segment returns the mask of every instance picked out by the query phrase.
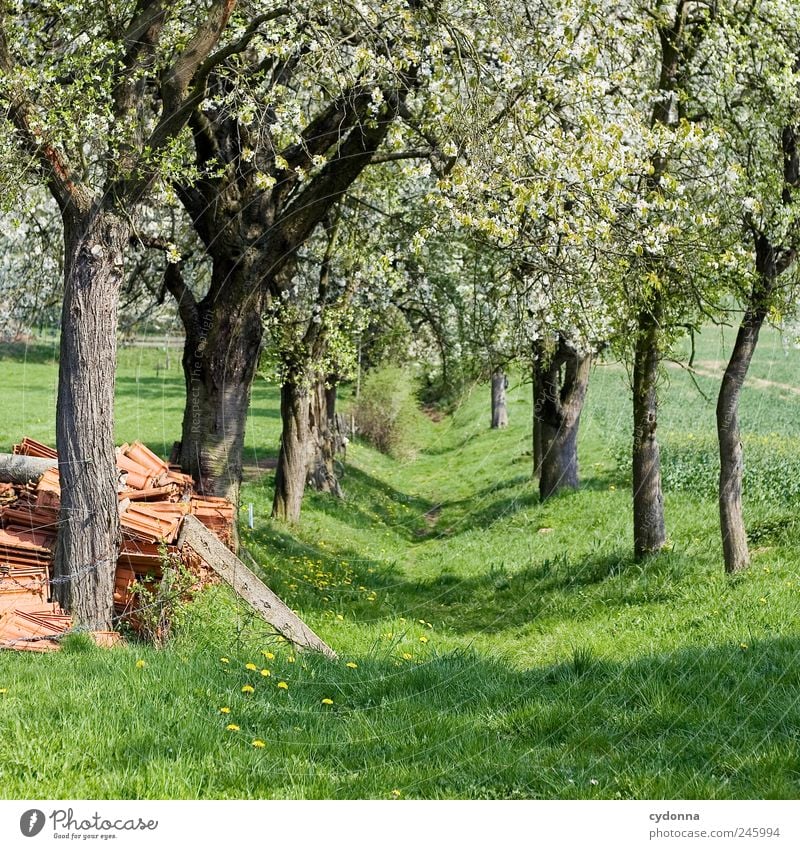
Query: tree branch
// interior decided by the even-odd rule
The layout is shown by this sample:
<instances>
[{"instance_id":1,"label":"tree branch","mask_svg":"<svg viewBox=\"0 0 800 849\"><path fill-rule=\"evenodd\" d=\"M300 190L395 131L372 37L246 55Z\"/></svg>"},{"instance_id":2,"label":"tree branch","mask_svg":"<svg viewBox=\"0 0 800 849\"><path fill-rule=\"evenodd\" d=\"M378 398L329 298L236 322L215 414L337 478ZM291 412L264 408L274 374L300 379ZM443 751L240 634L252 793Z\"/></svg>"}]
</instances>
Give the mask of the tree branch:
<instances>
[{"instance_id":1,"label":"tree branch","mask_svg":"<svg viewBox=\"0 0 800 849\"><path fill-rule=\"evenodd\" d=\"M416 159L426 159L431 157L433 151L429 149L410 149L410 150L391 152L376 154L372 157L370 164L378 164L401 160Z\"/></svg>"},{"instance_id":2,"label":"tree branch","mask_svg":"<svg viewBox=\"0 0 800 849\"><path fill-rule=\"evenodd\" d=\"M187 335L191 339L197 339L200 335L201 327L200 316L197 302L190 288L186 285L182 272L182 262L180 263L167 263L164 274L163 286L175 299L180 317Z\"/></svg>"},{"instance_id":3,"label":"tree branch","mask_svg":"<svg viewBox=\"0 0 800 849\"><path fill-rule=\"evenodd\" d=\"M162 110L157 124L143 147L149 156L156 154L178 135L203 97L207 76L213 67L206 67L209 55L219 40L236 6L237 0L213 0L206 18L199 26L185 48L174 61L163 73L161 79ZM156 168L153 163L140 163L138 177L129 181L121 181L118 194L133 202L138 200L155 178ZM201 68L205 69L202 74L197 73Z\"/></svg>"},{"instance_id":4,"label":"tree branch","mask_svg":"<svg viewBox=\"0 0 800 849\"><path fill-rule=\"evenodd\" d=\"M205 80L213 69L217 67L230 57L245 50L258 32L262 24L266 23L289 14L292 10L287 6L281 6L270 12L259 15L253 19L241 37L236 41L217 51L206 59L197 72L198 79Z\"/></svg>"},{"instance_id":5,"label":"tree branch","mask_svg":"<svg viewBox=\"0 0 800 849\"><path fill-rule=\"evenodd\" d=\"M118 120L133 107L137 71L141 68L144 55L151 54L158 42L166 16L166 12L162 0L139 0L122 41L125 52L119 73L119 78L113 89L114 112Z\"/></svg>"},{"instance_id":6,"label":"tree branch","mask_svg":"<svg viewBox=\"0 0 800 849\"><path fill-rule=\"evenodd\" d=\"M387 108L381 117L368 125L360 124L354 127L340 146L336 156L327 163L319 174L309 182L304 190L298 194L287 208L283 217L283 230L290 244L299 245L340 199L370 162L387 135L398 110L397 98L387 98Z\"/></svg>"},{"instance_id":7,"label":"tree branch","mask_svg":"<svg viewBox=\"0 0 800 849\"><path fill-rule=\"evenodd\" d=\"M329 104L315 116L302 132L301 141L285 149L281 154L291 169L299 167L306 168L312 164L313 157L323 153L339 141L363 117L363 113L372 98L367 92L350 90Z\"/></svg>"},{"instance_id":8,"label":"tree branch","mask_svg":"<svg viewBox=\"0 0 800 849\"><path fill-rule=\"evenodd\" d=\"M10 79L6 85L9 103L8 116L19 135L23 149L34 159L41 174L62 213L72 206L77 210L84 211L88 208L90 202L87 194L72 178L73 170L64 151L60 150L40 137L35 130L35 108L33 102L25 95L17 91L13 91ZM7 77L13 77L15 66L7 41L5 8L0 5L0 69Z\"/></svg>"}]
</instances>

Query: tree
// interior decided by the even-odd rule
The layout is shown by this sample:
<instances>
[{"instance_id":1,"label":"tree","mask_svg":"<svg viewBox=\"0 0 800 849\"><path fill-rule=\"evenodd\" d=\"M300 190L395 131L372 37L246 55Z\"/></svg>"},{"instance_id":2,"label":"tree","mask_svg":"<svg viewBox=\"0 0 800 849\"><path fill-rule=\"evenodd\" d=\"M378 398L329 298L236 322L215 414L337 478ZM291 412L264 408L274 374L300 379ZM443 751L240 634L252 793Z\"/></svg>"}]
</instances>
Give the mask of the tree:
<instances>
[{"instance_id":1,"label":"tree","mask_svg":"<svg viewBox=\"0 0 800 849\"><path fill-rule=\"evenodd\" d=\"M800 104L800 32L794 11L780 4L756 3L746 11L734 7L721 16L719 37L710 43L709 53L717 60L706 64L716 78L708 80L712 88L725 93L724 104L717 98L709 98L705 87L698 92L697 103L727 130L729 141L726 151L731 178L726 187L740 203L743 236L752 243L750 258L740 256L736 275L728 275L730 289L744 310L719 390L716 413L720 458L719 503L723 552L726 572L735 572L749 566L749 553L742 506L743 454L738 410L740 395L765 320L795 312L799 213L795 198L800 187L800 163L796 118ZM729 257L719 265L732 265ZM760 46L754 55L753 44Z\"/></svg>"},{"instance_id":2,"label":"tree","mask_svg":"<svg viewBox=\"0 0 800 849\"><path fill-rule=\"evenodd\" d=\"M340 498L344 495L334 470L334 460L343 434L339 434L335 408L337 383L353 370L354 353L352 341L357 331L358 319L352 303L358 287L359 275L345 277L334 265L342 218L338 209L326 223L321 239L309 239L307 255L298 258L292 289L270 309L267 347L271 348L277 380L281 388L282 429L272 513L275 518L297 521L306 484ZM318 258L314 256L317 241L323 254Z\"/></svg>"},{"instance_id":3,"label":"tree","mask_svg":"<svg viewBox=\"0 0 800 849\"><path fill-rule=\"evenodd\" d=\"M195 27L196 12L192 4L165 4L157 0L139 0L133 7L107 6L103 13L86 14L86 9L51 2L26 6L4 2L0 8L0 95L7 120L7 145L33 164L28 176L46 185L60 209L64 239L64 273L56 442L59 451L62 499L55 570L58 596L78 624L95 630L111 627L114 573L120 538L113 428L117 309L132 215L164 169L206 77L220 57L214 51L236 5L235 0L212 0L203 20ZM155 92L161 105L154 117L150 107Z\"/></svg>"},{"instance_id":4,"label":"tree","mask_svg":"<svg viewBox=\"0 0 800 849\"><path fill-rule=\"evenodd\" d=\"M472 92L480 88L499 25L481 19L481 4L430 3L425 0L395 0L339 9L313 2L273 12L269 37L249 29L243 36L248 45L210 77L204 101L191 117L197 178L175 188L212 260L212 283L205 296L196 299L187 286L174 286L188 335L183 361L188 395L180 449L180 464L197 478L203 490L237 499L241 470L241 452L249 393L262 340L262 315L291 288L299 251L369 164L430 157L441 125L460 116ZM305 405L288 382L283 407L288 411ZM275 504L298 503L281 495ZM281 488L289 479L281 474L276 483Z\"/></svg>"},{"instance_id":5,"label":"tree","mask_svg":"<svg viewBox=\"0 0 800 849\"><path fill-rule=\"evenodd\" d=\"M191 124L197 178L176 184L176 191L212 261L211 285L201 299L177 278L169 282L187 332L183 361L187 393L179 455L181 466L198 480L201 490L237 501L241 475L241 456L250 390L263 340L262 315L290 289L299 250L374 156L415 83L415 67L396 55L408 40L403 30L416 31L416 3L399 11L400 18L373 44L369 28L354 9L338 18L328 6L310 3L291 8L281 7L256 19L241 37L239 50L209 78L202 102L195 103ZM301 428L306 400L296 396L291 381L283 390L282 409ZM289 482L285 475L279 477L279 487ZM328 46L335 33L339 46Z\"/></svg>"}]
</instances>

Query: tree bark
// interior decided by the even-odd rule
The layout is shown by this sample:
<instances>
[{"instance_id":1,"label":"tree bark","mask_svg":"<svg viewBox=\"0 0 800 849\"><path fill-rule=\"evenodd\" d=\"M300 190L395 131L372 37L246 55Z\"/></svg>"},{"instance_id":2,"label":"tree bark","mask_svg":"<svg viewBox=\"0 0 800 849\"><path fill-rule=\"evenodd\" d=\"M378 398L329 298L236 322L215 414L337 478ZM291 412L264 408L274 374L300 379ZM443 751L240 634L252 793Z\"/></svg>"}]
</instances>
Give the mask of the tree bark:
<instances>
[{"instance_id":1,"label":"tree bark","mask_svg":"<svg viewBox=\"0 0 800 849\"><path fill-rule=\"evenodd\" d=\"M663 499L660 466L660 452L656 434L657 424L657 379L660 360L660 330L659 325L660 307L657 302L653 309L641 313L638 319L638 329L635 349L633 375L633 411L634 415L633 466L634 550L636 558L640 558L658 551L662 548L666 540Z\"/></svg>"},{"instance_id":2,"label":"tree bark","mask_svg":"<svg viewBox=\"0 0 800 849\"><path fill-rule=\"evenodd\" d=\"M739 396L756 346L763 317L759 315L760 311L748 308L738 330L737 337L719 391L716 414L720 459L719 498L720 518L725 571L736 572L749 566L750 559L742 509L743 452L738 418Z\"/></svg>"},{"instance_id":3,"label":"tree bark","mask_svg":"<svg viewBox=\"0 0 800 849\"><path fill-rule=\"evenodd\" d=\"M533 424L532 439L533 478L540 476L542 454L542 439L541 418L543 391L542 383L543 377L541 360L536 348L534 348L532 364L532 420Z\"/></svg>"},{"instance_id":4,"label":"tree bark","mask_svg":"<svg viewBox=\"0 0 800 849\"><path fill-rule=\"evenodd\" d=\"M114 447L114 400L118 298L123 276L123 258L130 228L126 220L113 212L94 207L82 215L71 208L64 212L65 265L56 432L61 488L60 527L55 562L54 592L61 605L73 615L75 624L92 630L110 630L112 626L114 577L121 535L118 511L117 486L118 479Z\"/></svg>"},{"instance_id":5,"label":"tree bark","mask_svg":"<svg viewBox=\"0 0 800 849\"><path fill-rule=\"evenodd\" d=\"M491 429L504 428L508 426L508 417L506 397L506 388L507 380L505 372L501 369L497 369L493 371L491 379Z\"/></svg>"},{"instance_id":6,"label":"tree bark","mask_svg":"<svg viewBox=\"0 0 800 849\"><path fill-rule=\"evenodd\" d=\"M336 385L334 376L323 377L319 375L311 388L309 416L309 445L307 475L307 484L318 491L329 493L339 498L343 498L344 494L335 473L334 459L341 446L341 438L338 432L338 423L335 411Z\"/></svg>"},{"instance_id":7,"label":"tree bark","mask_svg":"<svg viewBox=\"0 0 800 849\"><path fill-rule=\"evenodd\" d=\"M592 359L590 355L580 353L562 338L554 354L547 360L540 361L537 371L537 402L535 406L536 427L539 435L539 477L540 499L544 500L564 489L577 489L579 485L577 442L581 413L585 399Z\"/></svg>"},{"instance_id":8,"label":"tree bark","mask_svg":"<svg viewBox=\"0 0 800 849\"><path fill-rule=\"evenodd\" d=\"M760 330L766 317L778 274L775 251L765 236L761 235L756 238L756 259L758 275L720 386L716 411L716 416L720 458L719 499L720 519L725 569L729 574L749 567L750 559L742 505L743 453L739 423L739 403L740 395L758 340Z\"/></svg>"},{"instance_id":9,"label":"tree bark","mask_svg":"<svg viewBox=\"0 0 800 849\"><path fill-rule=\"evenodd\" d=\"M258 363L263 335L258 283L252 283L249 299L239 294L251 282L247 267L214 259L211 288L217 295L195 304L188 290L183 291L179 304L186 333L186 340L182 359L186 389L186 394L179 459L182 469L193 476L201 493L224 497L238 505L242 471L245 431L252 384ZM214 283L222 280L226 283L215 288Z\"/></svg>"},{"instance_id":10,"label":"tree bark","mask_svg":"<svg viewBox=\"0 0 800 849\"><path fill-rule=\"evenodd\" d=\"M309 450L310 390L303 385L302 381L294 382L287 381L281 388L281 403L282 435L275 480L275 489L272 512L272 517L284 522L293 523L299 521L308 468Z\"/></svg>"}]
</instances>

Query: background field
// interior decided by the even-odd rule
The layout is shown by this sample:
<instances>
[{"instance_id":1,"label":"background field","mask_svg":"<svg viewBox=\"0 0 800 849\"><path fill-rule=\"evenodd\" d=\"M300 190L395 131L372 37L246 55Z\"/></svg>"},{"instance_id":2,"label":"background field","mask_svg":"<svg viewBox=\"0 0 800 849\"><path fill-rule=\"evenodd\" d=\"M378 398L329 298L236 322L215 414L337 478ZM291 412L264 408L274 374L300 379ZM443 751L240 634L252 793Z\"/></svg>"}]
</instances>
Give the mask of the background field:
<instances>
[{"instance_id":1,"label":"background field","mask_svg":"<svg viewBox=\"0 0 800 849\"><path fill-rule=\"evenodd\" d=\"M715 492L717 462L714 434L715 364L726 356L731 339L709 329L699 341L696 382L677 366L665 368L661 417L669 551L644 565L632 561L628 449L631 418L625 367L600 363L592 375L581 435L582 490L541 505L530 478L531 386L514 377L509 397L510 427L501 433L489 431L488 387L478 387L451 418L425 424L424 447L412 461L396 462L360 444L349 447L343 481L347 502L310 494L300 527L287 529L269 521L272 476L268 473L244 486L243 501L254 505L255 530L244 530L244 544L260 564L265 580L341 654L339 663L293 654L223 588L211 589L193 606L178 640L162 652L134 644L108 652L73 644L56 656L0 655L0 792L4 797L79 798L467 797L472 798L795 798L800 788L800 667L798 661L800 446L799 352L769 332L763 339L742 404L746 459L746 515L754 554L752 570L733 579L723 576ZM118 381L117 440L140 439L164 455L179 434L183 392L179 353L173 350L168 371L164 350L131 348L122 351ZM51 346L1 349L0 451L26 434L53 443L56 367ZM248 464L262 467L278 448L278 391L262 382L255 388L247 434Z\"/></svg>"}]
</instances>

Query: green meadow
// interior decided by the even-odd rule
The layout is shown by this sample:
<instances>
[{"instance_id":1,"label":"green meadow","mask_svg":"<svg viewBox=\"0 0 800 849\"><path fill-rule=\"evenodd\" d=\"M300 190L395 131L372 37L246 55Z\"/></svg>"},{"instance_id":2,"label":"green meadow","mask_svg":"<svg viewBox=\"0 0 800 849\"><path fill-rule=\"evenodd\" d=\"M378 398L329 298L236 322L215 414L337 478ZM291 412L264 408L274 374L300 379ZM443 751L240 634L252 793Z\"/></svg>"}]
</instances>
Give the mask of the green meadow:
<instances>
[{"instance_id":1,"label":"green meadow","mask_svg":"<svg viewBox=\"0 0 800 849\"><path fill-rule=\"evenodd\" d=\"M133 641L106 651L73 638L55 655L0 652L0 795L10 798L796 798L800 789L800 393L800 351L765 333L742 402L745 455L745 511L754 559L751 570L731 578L723 573L715 488L717 469L714 417L718 362L725 360L732 337L707 329L698 341L695 375L673 365L664 368L660 422L669 542L666 552L642 563L633 561L629 446L631 423L628 375L623 365L603 361L594 368L580 434L582 488L541 503L531 475L531 391L521 375L511 377L508 430L489 430L489 387L476 385L451 416L424 422L415 454L401 462L353 442L341 467L345 501L309 492L298 527L281 526L269 520L273 480L268 461L276 455L280 425L277 388L260 381L254 389L247 434L248 481L243 490L242 541L264 580L340 654L337 662L294 652L224 586L209 587L188 608L174 640L162 651ZM164 455L179 435L184 393L179 352L139 348L124 348L117 377L117 441L141 440ZM0 451L25 435L53 443L57 365L51 346L0 348L3 393ZM254 529L247 528L247 505L253 504Z\"/></svg>"}]
</instances>

